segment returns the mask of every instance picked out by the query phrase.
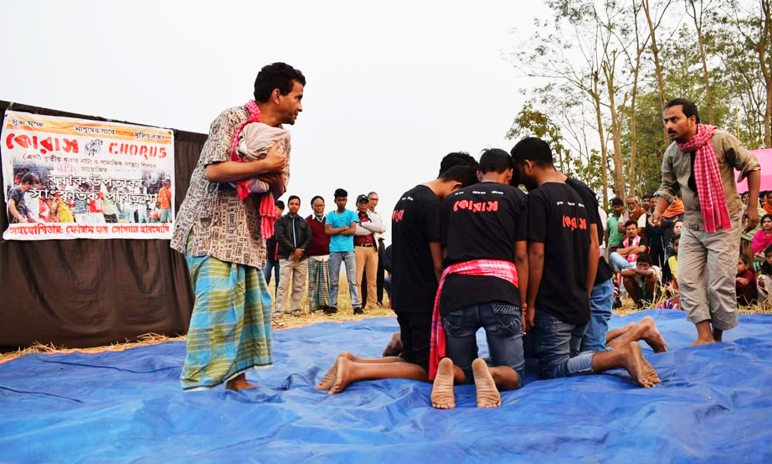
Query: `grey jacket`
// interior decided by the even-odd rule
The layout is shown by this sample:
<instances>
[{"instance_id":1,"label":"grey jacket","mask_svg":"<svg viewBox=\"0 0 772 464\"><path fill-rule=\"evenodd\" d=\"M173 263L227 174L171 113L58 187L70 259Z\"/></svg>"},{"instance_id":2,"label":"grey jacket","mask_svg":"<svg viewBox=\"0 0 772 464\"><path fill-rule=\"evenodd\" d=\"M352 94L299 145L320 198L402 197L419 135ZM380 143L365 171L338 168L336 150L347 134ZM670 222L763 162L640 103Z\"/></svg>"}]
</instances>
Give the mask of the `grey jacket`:
<instances>
[{"instance_id":1,"label":"grey jacket","mask_svg":"<svg viewBox=\"0 0 772 464\"><path fill-rule=\"evenodd\" d=\"M711 139L716 156L730 215L733 223L738 223L741 219L743 206L736 186L734 169L740 170L740 180L748 176L752 172L761 169L755 155L751 153L731 134L723 130L716 130ZM688 182L692 173L691 162L691 155L680 150L674 142L666 149L662 164L662 182L659 189L653 196L664 198L670 203L675 195L679 195L683 200L685 209L684 220L684 226L693 230L703 230L704 228L698 193L690 189Z\"/></svg>"}]
</instances>

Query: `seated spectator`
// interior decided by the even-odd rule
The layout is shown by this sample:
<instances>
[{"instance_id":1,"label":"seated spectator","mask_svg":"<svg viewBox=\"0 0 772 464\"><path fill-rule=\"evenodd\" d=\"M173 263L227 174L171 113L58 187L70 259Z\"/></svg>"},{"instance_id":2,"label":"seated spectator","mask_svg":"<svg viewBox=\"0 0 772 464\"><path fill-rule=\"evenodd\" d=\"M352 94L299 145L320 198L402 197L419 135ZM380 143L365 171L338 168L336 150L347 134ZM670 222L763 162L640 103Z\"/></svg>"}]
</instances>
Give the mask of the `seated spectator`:
<instances>
[{"instance_id":1,"label":"seated spectator","mask_svg":"<svg viewBox=\"0 0 772 464\"><path fill-rule=\"evenodd\" d=\"M636 265L633 267L629 267L621 271L623 278L625 287L628 293L634 301L637 308L643 308L644 302L653 302L657 284L661 282L662 274L661 269L653 264L651 256L647 253L643 253L637 257Z\"/></svg>"},{"instance_id":2,"label":"seated spectator","mask_svg":"<svg viewBox=\"0 0 772 464\"><path fill-rule=\"evenodd\" d=\"M770 301L770 293L772 293L772 246L768 246L764 251L765 258L756 281L757 281L757 293L758 303L766 307L772 306L772 301Z\"/></svg>"},{"instance_id":3,"label":"seated spectator","mask_svg":"<svg viewBox=\"0 0 772 464\"><path fill-rule=\"evenodd\" d=\"M741 253L738 258L736 281L736 290L738 306L747 306L753 304L755 302L757 294L755 273L749 268L749 258Z\"/></svg>"},{"instance_id":4,"label":"seated spectator","mask_svg":"<svg viewBox=\"0 0 772 464\"><path fill-rule=\"evenodd\" d=\"M677 293L678 287L678 283L677 279L678 275L678 256L677 256L680 240L680 234L673 237L671 246L672 254L667 260L663 269L663 284L674 290L670 293Z\"/></svg>"},{"instance_id":5,"label":"seated spectator","mask_svg":"<svg viewBox=\"0 0 772 464\"><path fill-rule=\"evenodd\" d=\"M648 242L647 239L640 237L637 222L633 220L630 220L625 223L625 235L620 248L610 254L610 259L613 265L622 270L635 267L636 262L640 254L649 252Z\"/></svg>"},{"instance_id":6,"label":"seated spectator","mask_svg":"<svg viewBox=\"0 0 772 464\"><path fill-rule=\"evenodd\" d=\"M752 240L752 251L754 255L762 253L766 248L772 245L772 214L765 214L761 219L761 229L754 234Z\"/></svg>"}]
</instances>

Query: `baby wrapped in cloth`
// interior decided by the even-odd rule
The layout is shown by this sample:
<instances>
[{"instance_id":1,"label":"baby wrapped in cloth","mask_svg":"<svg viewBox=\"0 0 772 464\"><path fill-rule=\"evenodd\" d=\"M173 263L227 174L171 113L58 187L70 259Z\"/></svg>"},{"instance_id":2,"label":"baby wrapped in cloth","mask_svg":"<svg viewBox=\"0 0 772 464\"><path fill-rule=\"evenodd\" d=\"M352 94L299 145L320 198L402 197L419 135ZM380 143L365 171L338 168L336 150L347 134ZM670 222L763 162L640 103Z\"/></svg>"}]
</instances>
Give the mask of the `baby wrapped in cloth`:
<instances>
[{"instance_id":1,"label":"baby wrapped in cloth","mask_svg":"<svg viewBox=\"0 0 772 464\"><path fill-rule=\"evenodd\" d=\"M281 182L270 185L259 177L248 179L245 183L250 194L271 192L275 200L285 193L290 174L289 169L289 159L291 147L291 137L289 131L280 127L275 127L259 122L252 122L245 125L239 136L237 151L238 156L244 161L254 161L266 158L268 152L278 141L280 145L278 149L279 153L286 154L287 162L281 174Z\"/></svg>"}]
</instances>

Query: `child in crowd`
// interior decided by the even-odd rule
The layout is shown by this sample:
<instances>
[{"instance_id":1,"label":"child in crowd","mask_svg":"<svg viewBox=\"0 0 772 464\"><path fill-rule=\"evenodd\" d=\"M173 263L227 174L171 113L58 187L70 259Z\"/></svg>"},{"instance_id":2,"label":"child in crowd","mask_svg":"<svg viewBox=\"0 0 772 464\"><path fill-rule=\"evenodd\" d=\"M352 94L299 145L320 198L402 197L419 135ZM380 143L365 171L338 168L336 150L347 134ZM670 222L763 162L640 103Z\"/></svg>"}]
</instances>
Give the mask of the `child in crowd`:
<instances>
[{"instance_id":1,"label":"child in crowd","mask_svg":"<svg viewBox=\"0 0 772 464\"><path fill-rule=\"evenodd\" d=\"M657 284L661 283L662 277L662 272L660 267L654 265L652 258L648 253L643 253L637 257L636 266L627 268L621 271L625 287L628 293L634 301L637 308L642 309L645 302L654 302Z\"/></svg>"},{"instance_id":2,"label":"child in crowd","mask_svg":"<svg viewBox=\"0 0 772 464\"><path fill-rule=\"evenodd\" d=\"M678 253L680 238L680 233L673 236L671 242L668 246L670 256L663 267L663 275L664 295L669 298L656 307L660 309L681 309L680 295L678 288Z\"/></svg>"},{"instance_id":3,"label":"child in crowd","mask_svg":"<svg viewBox=\"0 0 772 464\"><path fill-rule=\"evenodd\" d=\"M772 301L768 300L772 291L772 245L763 250L765 258L756 281L757 283L757 295L759 304L768 307L772 306Z\"/></svg>"},{"instance_id":4,"label":"child in crowd","mask_svg":"<svg viewBox=\"0 0 772 464\"><path fill-rule=\"evenodd\" d=\"M743 306L751 305L756 299L757 294L755 273L750 269L748 256L740 254L738 259L736 281L736 290L738 305Z\"/></svg>"},{"instance_id":5,"label":"child in crowd","mask_svg":"<svg viewBox=\"0 0 772 464\"><path fill-rule=\"evenodd\" d=\"M678 249L680 241L680 234L678 234L673 236L669 249L672 250L663 268L663 282L666 286L671 287L677 294L678 286L677 278L678 274Z\"/></svg>"}]
</instances>

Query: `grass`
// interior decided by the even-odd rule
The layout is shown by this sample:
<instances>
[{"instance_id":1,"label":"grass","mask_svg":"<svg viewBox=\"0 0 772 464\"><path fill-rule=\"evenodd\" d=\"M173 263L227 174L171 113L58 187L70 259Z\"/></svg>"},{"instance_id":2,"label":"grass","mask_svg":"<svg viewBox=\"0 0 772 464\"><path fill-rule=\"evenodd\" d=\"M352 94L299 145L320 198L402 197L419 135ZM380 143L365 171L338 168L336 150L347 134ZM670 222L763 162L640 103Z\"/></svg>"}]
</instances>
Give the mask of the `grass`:
<instances>
[{"instance_id":1,"label":"grass","mask_svg":"<svg viewBox=\"0 0 772 464\"><path fill-rule=\"evenodd\" d=\"M340 291L338 301L338 313L331 315L326 315L319 311L308 315L307 293L304 293L300 308L305 312L303 316L297 316L286 315L273 322L273 330L279 330L305 326L325 322L341 322L355 320L361 320L372 317L385 317L394 316L393 312L388 306L388 297L384 294L384 308L367 308L364 315L354 315L352 306L348 291L348 283L343 277L340 281ZM0 353L0 364L4 363L28 354L94 353L121 351L142 346L147 346L176 341L185 341L187 336L179 336L169 337L165 335L153 333L149 333L138 336L135 340L128 340L104 346L88 348L71 348L35 342L31 346L8 352ZM269 292L274 295L275 282L269 285Z\"/></svg>"}]
</instances>

